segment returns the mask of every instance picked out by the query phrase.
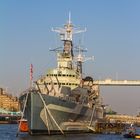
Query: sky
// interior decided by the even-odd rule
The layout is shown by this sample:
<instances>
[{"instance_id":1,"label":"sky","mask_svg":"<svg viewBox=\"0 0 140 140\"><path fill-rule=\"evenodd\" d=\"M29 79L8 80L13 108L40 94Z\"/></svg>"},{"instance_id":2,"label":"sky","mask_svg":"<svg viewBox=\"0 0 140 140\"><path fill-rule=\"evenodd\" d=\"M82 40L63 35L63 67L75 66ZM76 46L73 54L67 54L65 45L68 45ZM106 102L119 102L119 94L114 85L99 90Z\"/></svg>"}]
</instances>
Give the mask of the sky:
<instances>
[{"instance_id":1,"label":"sky","mask_svg":"<svg viewBox=\"0 0 140 140\"><path fill-rule=\"evenodd\" d=\"M47 70L56 66L56 57L53 52L49 52L49 48L59 47L61 45L58 39L58 35L51 31L51 27L62 27L68 20L68 13L71 12L72 23L77 27L87 28L87 32L75 38L74 45L78 45L80 41L83 47L88 49L88 53L84 54L88 57L93 55L95 57L94 61L87 61L83 64L84 68L83 68L85 75L90 75L96 80L103 80L107 78L122 80L140 80L140 27L140 0L64 0L26 0L22 1L16 0L1 0L0 3L0 87L6 88L8 92L18 96L23 91L29 87L29 74L30 64L32 63L34 67L34 80L38 79L42 75L46 74ZM109 105L114 110L121 114L127 114L136 115L140 109L140 87L100 87L101 89L100 93L104 103Z\"/></svg>"}]
</instances>

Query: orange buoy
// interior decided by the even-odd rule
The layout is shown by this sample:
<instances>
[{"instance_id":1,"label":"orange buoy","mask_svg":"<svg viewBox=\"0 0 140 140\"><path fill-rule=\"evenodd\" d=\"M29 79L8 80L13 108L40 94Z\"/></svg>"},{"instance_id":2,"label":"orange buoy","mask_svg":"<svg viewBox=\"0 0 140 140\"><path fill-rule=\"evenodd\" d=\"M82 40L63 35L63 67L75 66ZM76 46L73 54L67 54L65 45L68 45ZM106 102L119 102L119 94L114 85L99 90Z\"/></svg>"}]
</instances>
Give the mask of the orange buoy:
<instances>
[{"instance_id":1,"label":"orange buoy","mask_svg":"<svg viewBox=\"0 0 140 140\"><path fill-rule=\"evenodd\" d=\"M23 119L18 122L20 122L19 126L20 125L19 127L21 128L19 128L20 132L28 132L29 130L27 120Z\"/></svg>"}]
</instances>

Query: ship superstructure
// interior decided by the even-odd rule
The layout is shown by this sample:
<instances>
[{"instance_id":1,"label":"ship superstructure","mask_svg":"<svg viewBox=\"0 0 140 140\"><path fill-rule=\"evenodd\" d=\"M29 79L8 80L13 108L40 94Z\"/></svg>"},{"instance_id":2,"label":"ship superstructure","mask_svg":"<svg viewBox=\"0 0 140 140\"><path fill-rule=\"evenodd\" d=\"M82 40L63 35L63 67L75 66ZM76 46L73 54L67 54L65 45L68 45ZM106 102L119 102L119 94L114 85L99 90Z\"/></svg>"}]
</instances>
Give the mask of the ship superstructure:
<instances>
[{"instance_id":1,"label":"ship superstructure","mask_svg":"<svg viewBox=\"0 0 140 140\"><path fill-rule=\"evenodd\" d=\"M63 26L65 27L63 28L56 28L51 30L60 34L61 41L63 41L63 45L62 50L60 50L61 48L52 49L51 51L56 51L57 53L57 68L53 69L48 71L47 75L46 75L37 81L40 87L42 93L48 93L58 96L60 96L61 90L62 92L62 87L69 87L72 89L76 88L79 85L82 80L82 69L83 57L80 52L84 50L81 48L76 48L77 50L79 49L79 53L77 57L75 56L74 55L73 36L73 34L81 33L86 31L86 29L82 30L75 29L72 23L69 14L69 19L67 24ZM76 60L76 67L74 64Z\"/></svg>"}]
</instances>

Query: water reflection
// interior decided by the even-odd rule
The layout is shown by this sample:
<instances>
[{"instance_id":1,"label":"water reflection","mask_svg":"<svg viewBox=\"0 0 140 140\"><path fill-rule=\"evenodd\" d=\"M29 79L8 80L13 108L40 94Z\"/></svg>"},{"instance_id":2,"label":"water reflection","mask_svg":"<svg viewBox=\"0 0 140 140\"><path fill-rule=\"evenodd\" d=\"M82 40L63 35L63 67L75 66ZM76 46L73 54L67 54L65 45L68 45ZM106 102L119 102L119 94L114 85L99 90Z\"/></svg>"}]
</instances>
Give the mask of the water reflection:
<instances>
[{"instance_id":1,"label":"water reflection","mask_svg":"<svg viewBox=\"0 0 140 140\"><path fill-rule=\"evenodd\" d=\"M121 136L123 135L116 135L110 134L112 135L102 134L103 135L99 134L98 135L96 134L78 134L72 135L72 134L70 135L63 136L61 135L47 136L43 135L45 136L36 136L24 135L20 135L18 138L18 140L122 140L125 139Z\"/></svg>"},{"instance_id":2,"label":"water reflection","mask_svg":"<svg viewBox=\"0 0 140 140\"><path fill-rule=\"evenodd\" d=\"M46 136L48 135L38 136L31 136L28 134L22 133L21 132L17 138L16 135L18 126L17 125L13 125L3 124L5 125L0 124L0 140L127 140L121 135L117 135L113 134L107 135L109 134L74 134L76 135L72 134L67 135L69 134L65 135L67 136L60 135Z\"/></svg>"}]
</instances>

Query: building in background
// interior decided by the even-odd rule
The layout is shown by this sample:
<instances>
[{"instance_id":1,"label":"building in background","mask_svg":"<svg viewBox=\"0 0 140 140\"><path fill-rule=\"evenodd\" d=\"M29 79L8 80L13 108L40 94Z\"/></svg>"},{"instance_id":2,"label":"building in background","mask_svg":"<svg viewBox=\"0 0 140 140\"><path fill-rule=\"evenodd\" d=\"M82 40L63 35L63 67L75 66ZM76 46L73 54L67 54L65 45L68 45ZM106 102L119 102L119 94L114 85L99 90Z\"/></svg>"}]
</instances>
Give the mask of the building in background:
<instances>
[{"instance_id":1,"label":"building in background","mask_svg":"<svg viewBox=\"0 0 140 140\"><path fill-rule=\"evenodd\" d=\"M2 88L0 88L0 108L4 109L5 110L15 112L19 111L19 103L18 98L11 95L6 92L7 91Z\"/></svg>"}]
</instances>

